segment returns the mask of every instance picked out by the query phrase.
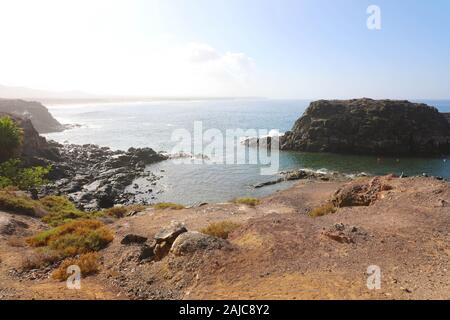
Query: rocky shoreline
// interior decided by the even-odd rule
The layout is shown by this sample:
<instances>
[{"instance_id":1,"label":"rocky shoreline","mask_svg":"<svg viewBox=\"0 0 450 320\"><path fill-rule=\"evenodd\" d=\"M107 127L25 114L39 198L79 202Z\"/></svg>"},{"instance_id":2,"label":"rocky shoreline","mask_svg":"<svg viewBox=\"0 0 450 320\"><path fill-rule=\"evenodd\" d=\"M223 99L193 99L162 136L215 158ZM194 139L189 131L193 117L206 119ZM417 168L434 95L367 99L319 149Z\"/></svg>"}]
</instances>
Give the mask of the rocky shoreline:
<instances>
[{"instance_id":1,"label":"rocky shoreline","mask_svg":"<svg viewBox=\"0 0 450 320\"><path fill-rule=\"evenodd\" d=\"M326 181L347 181L351 180L350 175L346 175L336 172L324 172L305 169L297 169L288 171L280 172L281 177L277 179L257 184L253 186L255 189L259 189L268 186L289 181L307 180ZM362 177L367 175L363 173L356 176Z\"/></svg>"},{"instance_id":2,"label":"rocky shoreline","mask_svg":"<svg viewBox=\"0 0 450 320\"><path fill-rule=\"evenodd\" d=\"M81 209L87 211L94 211L104 208L108 208L118 204L135 204L135 193L126 192L126 188L130 186L137 177L144 177L150 181L157 181L159 177L145 170L147 165L168 159L168 157L149 148L131 148L127 151L114 151L107 147L102 147L91 144L82 145L68 144L60 144L52 141L48 143L52 149L56 150L59 156L57 161L45 161L53 167L49 178L54 182L46 186L40 191L40 196L51 195L65 195ZM151 199L151 190L149 190L150 195Z\"/></svg>"}]
</instances>

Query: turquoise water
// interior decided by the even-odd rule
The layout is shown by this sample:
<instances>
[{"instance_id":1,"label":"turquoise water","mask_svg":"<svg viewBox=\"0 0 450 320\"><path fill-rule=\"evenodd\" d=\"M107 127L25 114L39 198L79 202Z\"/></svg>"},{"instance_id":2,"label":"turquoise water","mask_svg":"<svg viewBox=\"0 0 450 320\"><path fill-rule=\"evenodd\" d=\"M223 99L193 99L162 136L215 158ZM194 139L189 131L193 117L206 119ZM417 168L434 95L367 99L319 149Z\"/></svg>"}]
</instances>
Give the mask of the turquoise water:
<instances>
[{"instance_id":1,"label":"turquoise water","mask_svg":"<svg viewBox=\"0 0 450 320\"><path fill-rule=\"evenodd\" d=\"M60 106L49 107L50 111L61 123L81 124L81 127L58 133L47 134L47 138L62 142L67 142L79 144L92 143L117 149L127 149L131 147L150 147L158 151L172 152L175 143L170 140L175 129L186 129L193 133L194 121L202 121L203 130L214 128L224 133L227 129L276 129L282 132L289 130L310 103L305 100L261 100L230 100L184 101L141 103L130 103ZM154 185L149 185L144 179L136 181L143 192L152 188L154 197L151 201L172 201L187 204L193 204L203 202L219 202L242 196L263 196L291 185L287 183L254 190L253 185L274 178L270 176L261 176L261 165L253 164L176 164L171 160L150 166L148 169L163 177ZM279 171L298 168L323 169L338 171L349 174L364 172L372 174L403 173L409 175L416 175L424 173L450 178L450 159L436 158L379 158L371 156L361 156L291 152L281 152ZM444 112L450 112L450 101L424 101ZM150 195L142 195L148 201Z\"/></svg>"}]
</instances>

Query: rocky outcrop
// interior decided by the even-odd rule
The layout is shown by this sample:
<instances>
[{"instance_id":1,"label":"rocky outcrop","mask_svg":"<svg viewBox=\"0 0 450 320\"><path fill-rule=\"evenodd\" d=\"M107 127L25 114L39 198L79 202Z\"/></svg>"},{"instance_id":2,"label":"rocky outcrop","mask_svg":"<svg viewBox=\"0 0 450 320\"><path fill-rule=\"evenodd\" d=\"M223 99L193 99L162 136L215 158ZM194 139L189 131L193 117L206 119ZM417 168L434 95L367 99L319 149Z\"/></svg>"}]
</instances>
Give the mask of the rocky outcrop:
<instances>
[{"instance_id":1,"label":"rocky outcrop","mask_svg":"<svg viewBox=\"0 0 450 320\"><path fill-rule=\"evenodd\" d=\"M413 103L406 101L359 99L352 100L323 100L312 102L304 114L295 124L292 131L286 132L285 136L281 138L281 149L303 151L387 155L435 155L450 154L450 125L446 118L435 108L423 104Z\"/></svg>"},{"instance_id":2,"label":"rocky outcrop","mask_svg":"<svg viewBox=\"0 0 450 320\"><path fill-rule=\"evenodd\" d=\"M278 178L278 179L260 183L252 186L257 189L276 184L288 181L305 180L335 181L343 181L351 179L344 175L337 172L324 172L316 171L305 169L298 169L289 171L281 172L282 177Z\"/></svg>"},{"instance_id":3,"label":"rocky outcrop","mask_svg":"<svg viewBox=\"0 0 450 320\"><path fill-rule=\"evenodd\" d=\"M226 240L208 235L198 232L187 232L182 234L176 239L171 248L170 252L176 256L183 256L187 255L192 254L199 251L203 252L207 251L225 249L230 249L231 247L230 243Z\"/></svg>"},{"instance_id":4,"label":"rocky outcrop","mask_svg":"<svg viewBox=\"0 0 450 320\"><path fill-rule=\"evenodd\" d=\"M17 116L17 115L1 112L0 113L0 117L7 116L14 120L23 130L23 142L21 148L18 153L21 157L25 165L30 166L44 163L42 159L46 159L54 161L59 161L59 153L57 149L48 144L45 138L41 137L34 127L30 119Z\"/></svg>"},{"instance_id":5,"label":"rocky outcrop","mask_svg":"<svg viewBox=\"0 0 450 320\"><path fill-rule=\"evenodd\" d=\"M45 133L62 131L66 128L58 122L49 112L47 108L40 103L21 100L0 99L0 112L11 114L21 118L30 120L36 130L40 133Z\"/></svg>"},{"instance_id":6,"label":"rocky outcrop","mask_svg":"<svg viewBox=\"0 0 450 320\"><path fill-rule=\"evenodd\" d=\"M140 236L132 235L128 235L122 240L121 244L127 245L132 244L141 244L140 251L138 258L139 261L159 261L168 255L170 251L173 244L179 236L188 231L183 223L172 221L170 225L162 229L155 235L151 244L146 244L147 238Z\"/></svg>"},{"instance_id":7,"label":"rocky outcrop","mask_svg":"<svg viewBox=\"0 0 450 320\"><path fill-rule=\"evenodd\" d=\"M350 182L341 188L337 190L333 197L332 202L335 207L369 206L379 199L381 192L392 190L392 186L391 186L379 177L375 177L367 183L358 181L358 180Z\"/></svg>"}]
</instances>

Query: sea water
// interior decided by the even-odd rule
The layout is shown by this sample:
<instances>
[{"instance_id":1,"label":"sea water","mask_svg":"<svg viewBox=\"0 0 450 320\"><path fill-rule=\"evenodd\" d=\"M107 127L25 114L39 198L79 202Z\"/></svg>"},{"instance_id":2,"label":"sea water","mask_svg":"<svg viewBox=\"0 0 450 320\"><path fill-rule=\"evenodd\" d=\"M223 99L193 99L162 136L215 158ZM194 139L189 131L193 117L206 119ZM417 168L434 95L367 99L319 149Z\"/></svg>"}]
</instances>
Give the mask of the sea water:
<instances>
[{"instance_id":1,"label":"sea water","mask_svg":"<svg viewBox=\"0 0 450 320\"><path fill-rule=\"evenodd\" d=\"M304 100L234 99L216 100L212 99L203 101L188 100L72 105L49 106L49 110L61 123L80 125L64 132L46 134L47 138L63 143L87 144L91 143L123 150L133 147L150 147L157 151L172 152L176 142L171 139L175 130L184 129L193 133L194 122L201 122L203 130L216 129L225 134L226 130L244 129L269 130L275 129L282 133L291 129L294 123L303 113L311 101ZM264 196L290 186L293 182L274 185L259 189L253 188L255 184L275 179L275 175L271 176L261 175L261 164L213 164L206 160L204 164L180 163L169 160L148 166L148 170L160 177L155 185L143 178L136 180L142 199L151 202L170 201L190 205L205 202L221 202L244 196ZM383 174L392 173L410 175L420 175L424 173L450 179L450 159L409 157L398 158L370 156L341 155L321 153L287 152L279 152L279 171L303 168L318 170L338 171L345 174L357 174L363 172L370 174ZM432 101L420 101L436 107L443 112L450 112L450 101L436 100ZM136 190L130 186L130 191Z\"/></svg>"}]
</instances>

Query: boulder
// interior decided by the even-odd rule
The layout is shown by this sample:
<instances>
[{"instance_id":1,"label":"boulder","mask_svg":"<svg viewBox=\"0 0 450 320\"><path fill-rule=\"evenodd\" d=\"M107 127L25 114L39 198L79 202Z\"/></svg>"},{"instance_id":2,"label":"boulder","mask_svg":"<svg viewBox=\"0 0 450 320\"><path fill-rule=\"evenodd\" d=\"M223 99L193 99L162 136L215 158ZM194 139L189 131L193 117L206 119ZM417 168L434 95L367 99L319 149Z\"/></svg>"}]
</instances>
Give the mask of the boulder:
<instances>
[{"instance_id":1,"label":"boulder","mask_svg":"<svg viewBox=\"0 0 450 320\"><path fill-rule=\"evenodd\" d=\"M292 130L285 133L280 142L280 149L285 150L363 154L386 155L433 155L450 154L450 123L436 108L423 104L392 100L375 100L363 98L365 99L341 100L323 100L312 102L304 114L295 124Z\"/></svg>"},{"instance_id":2,"label":"boulder","mask_svg":"<svg viewBox=\"0 0 450 320\"><path fill-rule=\"evenodd\" d=\"M160 244L164 242L172 244L178 236L187 231L186 227L181 223L173 221L169 227L163 229L157 233L154 237L156 244Z\"/></svg>"},{"instance_id":3,"label":"boulder","mask_svg":"<svg viewBox=\"0 0 450 320\"><path fill-rule=\"evenodd\" d=\"M176 256L182 256L194 253L198 251L207 251L231 248L230 243L226 240L219 238L211 236L198 232L187 232L180 235L175 241L172 245L170 252Z\"/></svg>"}]
</instances>

